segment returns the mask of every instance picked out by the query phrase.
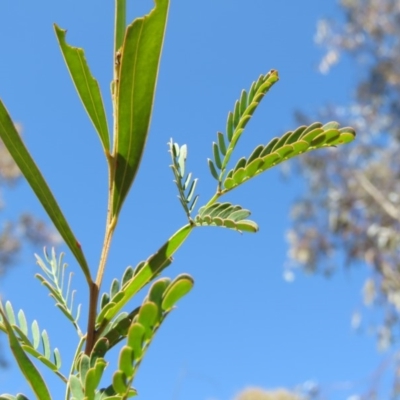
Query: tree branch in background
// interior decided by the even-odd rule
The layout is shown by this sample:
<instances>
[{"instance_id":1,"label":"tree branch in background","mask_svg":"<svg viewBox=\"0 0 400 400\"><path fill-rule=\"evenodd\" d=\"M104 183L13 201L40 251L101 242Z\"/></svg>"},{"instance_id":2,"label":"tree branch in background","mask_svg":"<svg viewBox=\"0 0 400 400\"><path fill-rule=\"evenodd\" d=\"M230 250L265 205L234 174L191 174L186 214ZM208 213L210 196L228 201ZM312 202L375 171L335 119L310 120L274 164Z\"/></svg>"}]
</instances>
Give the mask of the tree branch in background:
<instances>
[{"instance_id":1,"label":"tree branch in background","mask_svg":"<svg viewBox=\"0 0 400 400\"><path fill-rule=\"evenodd\" d=\"M364 302L366 306L374 306L382 312L379 324L374 323L374 329L381 349L397 343L400 312L400 84L400 2L396 0L342 0L340 4L344 17L344 22L325 19L319 22L315 42L326 50L319 67L320 73L327 73L344 56L351 59L358 79L352 88L353 99L348 105L329 105L319 111L319 116L340 121L344 125L355 126L360 135L356 146L348 146L340 152L314 153L297 160L295 170L304 177L307 187L302 197L292 207L293 228L288 232L289 250L289 268L299 267L308 272L321 272L329 276L340 266L364 265L369 267L370 275L364 284ZM393 390L395 395L400 393L398 378L394 378ZM302 121L310 119L299 112L296 117Z\"/></svg>"}]
</instances>

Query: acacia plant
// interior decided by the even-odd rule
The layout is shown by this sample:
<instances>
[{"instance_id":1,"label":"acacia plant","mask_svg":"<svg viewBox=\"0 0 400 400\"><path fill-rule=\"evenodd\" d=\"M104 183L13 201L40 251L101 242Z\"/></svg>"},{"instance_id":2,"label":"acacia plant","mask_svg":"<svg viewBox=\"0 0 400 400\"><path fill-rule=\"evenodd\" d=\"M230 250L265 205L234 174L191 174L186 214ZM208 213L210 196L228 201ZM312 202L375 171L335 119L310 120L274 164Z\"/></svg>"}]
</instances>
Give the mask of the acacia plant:
<instances>
[{"instance_id":1,"label":"acacia plant","mask_svg":"<svg viewBox=\"0 0 400 400\"><path fill-rule=\"evenodd\" d=\"M215 194L201 208L196 208L198 198L195 194L197 180L185 170L187 147L170 140L171 167L181 203L188 222L177 231L152 255L134 268L128 267L120 279L114 278L109 292L100 293L109 250L120 212L139 168L149 129L161 53L168 14L169 0L157 0L150 13L126 26L126 0L116 0L115 13L115 33L114 74L111 87L113 109L112 146L105 110L97 81L92 76L82 49L70 46L66 41L66 31L55 25L55 33L63 56L81 101L99 136L108 165L108 208L102 252L97 270L88 265L81 247L42 175L20 137L4 105L0 100L0 135L4 143L75 258L86 279L89 297L86 333L78 324L79 310L71 306L70 281L64 274L65 268L62 256L45 253L44 260L37 256L37 262L44 273L35 275L48 290L65 317L69 319L76 330L79 339L72 364L67 372L62 369L59 350L51 349L46 331L41 331L36 321L29 325L22 310L15 314L9 301L0 307L0 329L6 333L11 349L20 369L37 399L48 400L52 398L45 382L33 361L54 372L65 384L65 399L84 400L121 400L138 395L132 385L138 368L156 332L174 306L194 286L191 275L182 274L173 279L157 276L172 263L172 257L194 229L203 226L218 226L241 232L257 232L257 223L247 219L251 212L238 205L219 201L222 196L270 168L292 157L318 148L336 146L353 140L356 134L352 128L340 128L337 122L317 123L300 127L257 147L250 155L231 163L234 150L256 108L264 96L278 80L278 72L274 70L260 76L247 91L243 90L232 111L228 115L225 133L219 132L212 146L213 158L208 160L211 175L217 182ZM107 364L107 351L120 345L119 359L113 367L114 372L110 383L102 376ZM149 284L148 293L138 308L130 309L130 301L142 288ZM27 399L24 395L2 394L0 400Z\"/></svg>"}]
</instances>

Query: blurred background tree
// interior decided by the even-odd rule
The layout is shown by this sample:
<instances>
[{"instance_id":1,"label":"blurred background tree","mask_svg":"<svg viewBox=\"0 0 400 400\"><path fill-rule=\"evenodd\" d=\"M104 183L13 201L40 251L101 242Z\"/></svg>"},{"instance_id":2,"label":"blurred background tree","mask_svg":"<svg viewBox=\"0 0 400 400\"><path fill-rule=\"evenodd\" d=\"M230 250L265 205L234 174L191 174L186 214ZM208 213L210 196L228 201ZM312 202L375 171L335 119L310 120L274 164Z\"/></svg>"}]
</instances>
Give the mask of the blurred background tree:
<instances>
[{"instance_id":1,"label":"blurred background tree","mask_svg":"<svg viewBox=\"0 0 400 400\"><path fill-rule=\"evenodd\" d=\"M357 128L357 142L339 151L316 152L300 158L291 166L295 172L303 176L306 186L302 197L295 202L292 209L292 229L287 233L290 246L287 276L292 277L292 268L299 267L308 273L321 273L329 276L340 266L366 266L369 272L363 288L365 306L378 310L379 322L373 324L373 332L377 335L379 347L383 349L391 347L395 379L393 391L394 397L400 393L399 365L395 365L398 354L395 345L399 336L400 288L400 67L400 0L341 0L340 4L344 17L342 21L326 19L318 21L315 42L326 50L319 67L320 73L327 74L334 65L343 59L353 64L355 72L351 103L341 105L328 104L317 113L322 120L332 119ZM364 327L367 314L364 309L361 315L353 315L353 327ZM297 112L296 117L302 123L316 117L310 118L302 112Z\"/></svg>"},{"instance_id":2,"label":"blurred background tree","mask_svg":"<svg viewBox=\"0 0 400 400\"><path fill-rule=\"evenodd\" d=\"M284 389L279 389L270 391L257 388L248 388L243 391L239 393L235 400L305 400L305 397L300 397L296 394L291 392Z\"/></svg>"}]
</instances>

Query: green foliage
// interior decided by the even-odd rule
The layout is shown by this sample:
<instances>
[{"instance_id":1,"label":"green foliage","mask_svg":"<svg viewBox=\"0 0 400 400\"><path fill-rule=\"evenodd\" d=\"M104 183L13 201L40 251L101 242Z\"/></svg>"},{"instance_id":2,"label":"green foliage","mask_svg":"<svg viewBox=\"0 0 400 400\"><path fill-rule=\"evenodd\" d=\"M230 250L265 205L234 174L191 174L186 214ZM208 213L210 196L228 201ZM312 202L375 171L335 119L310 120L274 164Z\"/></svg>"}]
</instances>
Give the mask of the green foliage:
<instances>
[{"instance_id":1,"label":"green foliage","mask_svg":"<svg viewBox=\"0 0 400 400\"><path fill-rule=\"evenodd\" d=\"M8 312L5 312L1 303L0 304L0 309L1 321L7 334L10 348L16 360L21 371L38 399L43 400L52 400L48 389L40 373L27 355L13 329L12 322L15 322L15 318L11 306L8 306ZM11 316L11 323L7 320Z\"/></svg>"},{"instance_id":2,"label":"green foliage","mask_svg":"<svg viewBox=\"0 0 400 400\"><path fill-rule=\"evenodd\" d=\"M197 179L192 180L192 173L185 174L187 153L187 146L185 145L180 146L171 140L169 143L169 152L170 152L173 164L171 166L175 178L174 182L177 186L179 194L178 197L190 222L191 220L191 214L198 200L198 195L194 196L197 183Z\"/></svg>"},{"instance_id":3,"label":"green foliage","mask_svg":"<svg viewBox=\"0 0 400 400\"><path fill-rule=\"evenodd\" d=\"M241 158L237 163L234 168L229 171L223 182L224 193L280 163L298 155L323 147L331 147L347 143L353 140L355 136L354 130L348 127L340 128L338 122L330 122L324 125L322 123L316 122L309 126L300 126L296 130L285 133L282 137L273 139L265 146L259 145L248 158Z\"/></svg>"},{"instance_id":4,"label":"green foliage","mask_svg":"<svg viewBox=\"0 0 400 400\"><path fill-rule=\"evenodd\" d=\"M33 321L29 330L26 317L22 310L19 310L16 318L14 311L10 302L6 302L5 307L5 314L1 313L0 318L0 330L9 334L7 322L12 330L16 339L17 339L22 350L34 357L38 360L42 362L45 366L51 370L65 382L68 381L60 371L61 365L61 356L57 348L51 351L50 341L46 330L40 331L38 323L36 320Z\"/></svg>"},{"instance_id":5,"label":"green foliage","mask_svg":"<svg viewBox=\"0 0 400 400\"><path fill-rule=\"evenodd\" d=\"M225 137L220 131L217 135L217 143L213 142L213 149L214 161L208 160L210 169L213 177L217 180L220 187L228 164L235 147L244 131L245 127L252 116L263 97L267 93L274 83L278 82L278 72L272 69L269 73L260 76L258 80L252 84L248 92L243 90L240 97L236 102L234 107L234 111L228 114Z\"/></svg>"},{"instance_id":6,"label":"green foliage","mask_svg":"<svg viewBox=\"0 0 400 400\"><path fill-rule=\"evenodd\" d=\"M79 243L75 237L55 199L40 171L29 153L15 127L9 114L1 100L0 101L0 136L9 152L41 203L60 234L76 258L88 282L91 282L90 271Z\"/></svg>"},{"instance_id":7,"label":"green foliage","mask_svg":"<svg viewBox=\"0 0 400 400\"><path fill-rule=\"evenodd\" d=\"M64 57L67 66L81 100L95 128L98 133L105 152L109 154L110 144L107 121L104 107L98 83L92 76L82 49L73 47L67 44L65 39L66 31L61 29L56 25L54 25L55 30L59 45Z\"/></svg>"},{"instance_id":8,"label":"green foliage","mask_svg":"<svg viewBox=\"0 0 400 400\"><path fill-rule=\"evenodd\" d=\"M115 133L115 165L113 177L115 182L113 186L112 211L113 215L118 215L120 209L138 170L148 133L162 47L163 43L169 4L169 0L156 0L156 7L145 17L136 19L132 24L127 27L122 47L117 60L117 72L115 94L115 102L116 122L119 129Z\"/></svg>"},{"instance_id":9,"label":"green foliage","mask_svg":"<svg viewBox=\"0 0 400 400\"><path fill-rule=\"evenodd\" d=\"M258 226L255 222L245 219L250 215L250 211L244 209L239 205L234 206L229 203L215 203L207 207L201 207L198 214L195 219L196 225L200 226L204 225L225 227L239 231L254 232L258 232Z\"/></svg>"},{"instance_id":10,"label":"green foliage","mask_svg":"<svg viewBox=\"0 0 400 400\"><path fill-rule=\"evenodd\" d=\"M72 323L80 336L83 336L80 328L78 324L78 320L80 315L80 309L81 305L78 305L75 316L73 310L73 304L75 292L70 290L70 286L72 278L72 272L68 275L67 290L64 289L65 280L65 271L67 267L67 264L63 262L64 253L61 253L58 260L57 259L54 248L50 258L46 251L44 253L46 261L49 266L48 268L44 261L37 255L35 255L39 266L51 282L48 281L45 277L40 274L35 275L40 281L49 291L51 296L55 301L57 306Z\"/></svg>"},{"instance_id":11,"label":"green foliage","mask_svg":"<svg viewBox=\"0 0 400 400\"><path fill-rule=\"evenodd\" d=\"M208 160L211 174L218 182L216 194L191 217L198 198L195 194L197 182L186 170L187 147L170 141L171 166L178 191L178 197L189 222L179 229L153 254L134 268L128 266L120 279L114 278L108 291L99 296L111 242L122 205L136 176L147 139L169 4L169 0L156 0L154 9L147 15L134 21L126 27L126 0L116 0L114 75L111 86L114 113L113 134L113 146L111 150L107 122L99 87L86 62L83 50L69 46L65 40L65 31L55 26L58 43L79 96L100 138L106 157L109 172L108 209L103 247L95 281L92 276L81 249L48 186L19 136L5 107L0 101L0 136L78 262L86 279L90 298L86 333L82 333L78 323L80 307L73 306L74 292L70 289L71 275L65 276L66 267L62 253L58 259L53 249L50 257L45 251L45 261L36 255L38 263L44 274L35 275L49 291L57 306L78 331L79 341L70 370L65 376L61 371L61 361L57 348L52 352L46 331L40 331L37 322L33 321L30 331L24 314L21 310L16 318L10 303L0 310L0 329L7 334L11 348L21 370L31 385L37 399L46 400L51 398L45 383L30 357L38 360L66 383L66 399L83 400L123 400L137 395L132 385L137 371L156 332L180 299L191 291L194 281L190 275L182 274L173 279L157 276L171 264L175 253L193 230L205 226L223 227L240 232L258 232L257 223L247 219L251 212L239 205L216 201L224 194L275 165L299 154L322 147L335 146L352 141L356 133L350 128L341 128L334 122L326 124L316 123L298 128L255 148L248 158L241 158L232 169L227 172L228 165L247 124L264 96L278 79L278 71L272 70L253 83L248 92L243 91L232 112L228 114L226 133L217 133L217 141L213 145L213 160ZM108 364L108 352L119 344L119 357L110 381L102 376ZM129 302L150 282L149 291L138 307L132 309ZM23 399L23 395L1 395L0 399Z\"/></svg>"}]
</instances>

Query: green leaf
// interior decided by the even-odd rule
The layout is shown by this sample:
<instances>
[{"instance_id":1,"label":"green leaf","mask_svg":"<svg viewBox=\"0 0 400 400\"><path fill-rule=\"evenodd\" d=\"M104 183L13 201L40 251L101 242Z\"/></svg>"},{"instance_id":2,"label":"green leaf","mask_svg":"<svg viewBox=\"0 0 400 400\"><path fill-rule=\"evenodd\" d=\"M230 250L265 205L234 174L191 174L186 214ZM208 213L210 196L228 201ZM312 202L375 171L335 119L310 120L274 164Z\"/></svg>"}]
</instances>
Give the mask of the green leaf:
<instances>
[{"instance_id":1,"label":"green leaf","mask_svg":"<svg viewBox=\"0 0 400 400\"><path fill-rule=\"evenodd\" d=\"M59 352L58 348L55 348L54 351L54 363L58 370L60 369L62 365L62 361L60 352Z\"/></svg>"},{"instance_id":2,"label":"green leaf","mask_svg":"<svg viewBox=\"0 0 400 400\"><path fill-rule=\"evenodd\" d=\"M42 337L43 353L45 357L45 358L49 360L51 356L50 344L48 335L46 330L43 330L41 337Z\"/></svg>"},{"instance_id":3,"label":"green leaf","mask_svg":"<svg viewBox=\"0 0 400 400\"><path fill-rule=\"evenodd\" d=\"M11 325L22 348L26 353L31 355L44 364L48 368L54 372L65 382L67 382L67 378L59 372L61 365L61 356L56 348L53 353L54 362L50 361L51 354L50 345L48 337L46 331L44 330L41 335L37 324L32 324L32 327L35 327L32 332L34 343L33 345L28 336L28 327L24 316L24 321L26 325L26 333L19 326L15 324ZM42 339L43 347L43 352L41 353L37 350L39 343L40 339ZM18 318L25 314L21 311L18 314Z\"/></svg>"},{"instance_id":4,"label":"green leaf","mask_svg":"<svg viewBox=\"0 0 400 400\"><path fill-rule=\"evenodd\" d=\"M265 75L261 75L257 82L252 84L249 93L252 95L247 95L246 91L242 91L240 101L235 102L234 112L228 114L227 129L226 137L227 137L229 143L226 150L220 169L224 171L230 159L231 155L247 124L261 100L269 90L279 79L278 74L276 70L272 70Z\"/></svg>"},{"instance_id":5,"label":"green leaf","mask_svg":"<svg viewBox=\"0 0 400 400\"><path fill-rule=\"evenodd\" d=\"M148 299L149 301L153 302L159 306L160 308L163 295L166 289L169 285L171 281L169 278L161 278L152 284L149 290Z\"/></svg>"},{"instance_id":6,"label":"green leaf","mask_svg":"<svg viewBox=\"0 0 400 400\"><path fill-rule=\"evenodd\" d=\"M257 224L252 221L242 220L250 215L250 211L246 210L239 206L234 206L229 203L215 203L210 206L200 208L198 215L195 218L196 225L201 226L207 225L210 226L220 226L238 231L257 232L258 228Z\"/></svg>"},{"instance_id":7,"label":"green leaf","mask_svg":"<svg viewBox=\"0 0 400 400\"><path fill-rule=\"evenodd\" d=\"M51 400L51 397L47 387L42 377L21 346L18 339L15 334L4 312L2 305L0 303L0 313L2 317L3 323L7 331L7 334L9 341L10 348L18 364L19 368L25 377L27 381L31 387L35 395L38 400Z\"/></svg>"},{"instance_id":8,"label":"green leaf","mask_svg":"<svg viewBox=\"0 0 400 400\"><path fill-rule=\"evenodd\" d=\"M86 375L85 380L84 391L85 389L85 395L90 398L94 398L95 390L100 383L103 373L107 365L106 361L104 359L98 358L96 362L94 367L89 369Z\"/></svg>"},{"instance_id":9,"label":"green leaf","mask_svg":"<svg viewBox=\"0 0 400 400\"><path fill-rule=\"evenodd\" d=\"M288 139L286 143L287 144L291 144L295 142L299 139L302 134L307 128L306 126L300 126L294 131Z\"/></svg>"},{"instance_id":10,"label":"green leaf","mask_svg":"<svg viewBox=\"0 0 400 400\"><path fill-rule=\"evenodd\" d=\"M104 337L103 337L98 340L97 340L93 349L90 356L90 367L94 367L96 363L99 358L103 358L107 351L109 350L110 346L108 339Z\"/></svg>"},{"instance_id":11,"label":"green leaf","mask_svg":"<svg viewBox=\"0 0 400 400\"><path fill-rule=\"evenodd\" d=\"M123 293L123 298L106 310L107 312L97 317L97 324L100 324L105 327L119 311L133 296L166 267L170 263L170 259L173 255L187 238L193 228L192 224L187 224L179 230L153 255L148 259L132 279L122 288L120 293ZM106 306L102 311L105 310Z\"/></svg>"},{"instance_id":12,"label":"green leaf","mask_svg":"<svg viewBox=\"0 0 400 400\"><path fill-rule=\"evenodd\" d=\"M66 31L54 24L55 31L61 51L74 84L80 98L99 136L105 153L109 155L110 149L110 143L108 127L104 106L98 82L92 75L88 66L83 49L71 46L66 43Z\"/></svg>"},{"instance_id":13,"label":"green leaf","mask_svg":"<svg viewBox=\"0 0 400 400\"><path fill-rule=\"evenodd\" d=\"M118 280L114 278L111 284L110 291L110 298L113 299L119 291L120 287L119 281Z\"/></svg>"},{"instance_id":14,"label":"green leaf","mask_svg":"<svg viewBox=\"0 0 400 400\"><path fill-rule=\"evenodd\" d=\"M168 287L164 294L162 302L162 310L168 311L184 296L193 288L194 282L193 278L187 274L182 274L175 278L174 280Z\"/></svg>"},{"instance_id":15,"label":"green leaf","mask_svg":"<svg viewBox=\"0 0 400 400\"><path fill-rule=\"evenodd\" d=\"M213 145L213 152L215 165L216 165L218 169L221 169L222 165L222 164L219 151L218 144L214 142Z\"/></svg>"},{"instance_id":16,"label":"green leaf","mask_svg":"<svg viewBox=\"0 0 400 400\"><path fill-rule=\"evenodd\" d=\"M69 387L72 395L74 399L79 400L84 400L84 395L83 388L80 381L78 377L72 374L69 378Z\"/></svg>"},{"instance_id":17,"label":"green leaf","mask_svg":"<svg viewBox=\"0 0 400 400\"><path fill-rule=\"evenodd\" d=\"M136 322L134 323L133 323L128 332L127 343L127 344L133 351L133 357L135 361L139 360L141 358L142 354L142 349L144 338L145 332L145 328L140 323Z\"/></svg>"},{"instance_id":18,"label":"green leaf","mask_svg":"<svg viewBox=\"0 0 400 400\"><path fill-rule=\"evenodd\" d=\"M116 164L114 180L115 186L113 196L112 211L114 215L118 215L139 167L147 137L149 128L161 52L163 43L169 4L169 0L155 0L155 6L149 14L136 20L127 28L122 49L120 72L117 90L117 114L118 132L116 132Z\"/></svg>"},{"instance_id":19,"label":"green leaf","mask_svg":"<svg viewBox=\"0 0 400 400\"><path fill-rule=\"evenodd\" d=\"M76 258L83 271L88 282L91 283L90 271L79 243L72 232L55 199L42 175L25 146L18 133L6 109L0 99L0 136L13 159L25 177L57 229L68 246Z\"/></svg>"},{"instance_id":20,"label":"green leaf","mask_svg":"<svg viewBox=\"0 0 400 400\"><path fill-rule=\"evenodd\" d=\"M236 228L240 231L242 231L252 233L256 233L258 230L259 229L257 224L255 222L248 220L242 220L236 224Z\"/></svg>"},{"instance_id":21,"label":"green leaf","mask_svg":"<svg viewBox=\"0 0 400 400\"><path fill-rule=\"evenodd\" d=\"M223 133L219 132L217 134L218 142L218 146L219 150L223 156L225 156L227 151L226 145Z\"/></svg>"},{"instance_id":22,"label":"green leaf","mask_svg":"<svg viewBox=\"0 0 400 400\"><path fill-rule=\"evenodd\" d=\"M84 353L81 357L79 364L79 376L81 383L82 387L85 383L86 375L90 368L90 358L85 354Z\"/></svg>"},{"instance_id":23,"label":"green leaf","mask_svg":"<svg viewBox=\"0 0 400 400\"><path fill-rule=\"evenodd\" d=\"M18 313L18 316L19 326L24 334L27 335L28 335L28 330L27 321L24 313L21 309Z\"/></svg>"},{"instance_id":24,"label":"green leaf","mask_svg":"<svg viewBox=\"0 0 400 400\"><path fill-rule=\"evenodd\" d=\"M178 163L179 169L178 167L180 177L183 177L185 174L185 166L188 152L187 149L187 145L185 144L181 146L179 153L178 159Z\"/></svg>"},{"instance_id":25,"label":"green leaf","mask_svg":"<svg viewBox=\"0 0 400 400\"><path fill-rule=\"evenodd\" d=\"M153 327L159 323L158 319L160 314L159 309L155 303L147 301L140 307L138 318L138 322L145 328L145 338L148 339L152 336Z\"/></svg>"},{"instance_id":26,"label":"green leaf","mask_svg":"<svg viewBox=\"0 0 400 400\"><path fill-rule=\"evenodd\" d=\"M185 178L186 162L188 152L186 144L181 146L181 147L171 139L169 143L169 153L171 154L172 164L170 166L173 172L175 178L174 182L178 189L178 197L185 212L190 222L191 220L191 213L197 201L198 196L194 196L196 186L198 179L191 181L192 177L192 173L188 173Z\"/></svg>"},{"instance_id":27,"label":"green leaf","mask_svg":"<svg viewBox=\"0 0 400 400\"><path fill-rule=\"evenodd\" d=\"M216 180L219 180L219 176L216 169L214 164L212 160L210 159L206 160L208 161L209 168L212 175Z\"/></svg>"},{"instance_id":28,"label":"green leaf","mask_svg":"<svg viewBox=\"0 0 400 400\"><path fill-rule=\"evenodd\" d=\"M118 370L114 373L113 377L113 381L112 383L113 387L117 393L122 395L125 394L128 388L126 380L126 376L123 371L119 370Z\"/></svg>"},{"instance_id":29,"label":"green leaf","mask_svg":"<svg viewBox=\"0 0 400 400\"><path fill-rule=\"evenodd\" d=\"M346 127L339 129L340 135L340 137L335 141L329 144L332 145L339 145L348 143L354 140L356 134L354 129L350 127Z\"/></svg>"},{"instance_id":30,"label":"green leaf","mask_svg":"<svg viewBox=\"0 0 400 400\"><path fill-rule=\"evenodd\" d=\"M33 345L34 349L37 349L39 345L40 341L40 336L41 338L39 326L36 320L35 319L32 323L31 328L33 340Z\"/></svg>"},{"instance_id":31,"label":"green leaf","mask_svg":"<svg viewBox=\"0 0 400 400\"><path fill-rule=\"evenodd\" d=\"M10 302L8 300L5 305L5 308L6 316L10 324L15 325L16 323L16 321L14 311Z\"/></svg>"},{"instance_id":32,"label":"green leaf","mask_svg":"<svg viewBox=\"0 0 400 400\"><path fill-rule=\"evenodd\" d=\"M248 180L256 176L270 168L290 158L306 152L325 147L330 147L351 142L355 137L355 132L353 128L347 127L339 129L339 124L333 121L323 125L318 122L314 123L307 127L302 126L293 131L286 132L281 138L273 138L265 147L258 145L248 158L241 158L233 169L228 172L223 183L224 189L220 194L224 194ZM243 229L237 228L240 230L252 232L256 230L256 226L252 222L249 226L247 223L243 225Z\"/></svg>"},{"instance_id":33,"label":"green leaf","mask_svg":"<svg viewBox=\"0 0 400 400\"><path fill-rule=\"evenodd\" d=\"M262 158L270 154L272 150L275 146L276 144L279 140L279 138L275 137L266 145L264 149L260 154L260 158Z\"/></svg>"},{"instance_id":34,"label":"green leaf","mask_svg":"<svg viewBox=\"0 0 400 400\"><path fill-rule=\"evenodd\" d=\"M40 280L43 285L50 291L50 296L55 300L56 305L73 324L79 335L81 335L81 331L78 322L80 311L80 305L78 305L74 317L74 298L76 291L71 289L72 273L66 274L67 264L63 260L65 253L60 253L58 259L54 248L53 248L50 256L44 248L45 261L35 253L35 256L38 264L49 280L37 273L35 277ZM66 282L66 288L63 287Z\"/></svg>"},{"instance_id":35,"label":"green leaf","mask_svg":"<svg viewBox=\"0 0 400 400\"><path fill-rule=\"evenodd\" d=\"M125 33L126 25L126 0L116 0L115 3L115 31L114 38L115 36L114 50L115 54L122 46Z\"/></svg>"},{"instance_id":36,"label":"green leaf","mask_svg":"<svg viewBox=\"0 0 400 400\"><path fill-rule=\"evenodd\" d=\"M118 364L119 368L125 375L129 380L133 375L134 371L133 364L133 351L131 347L127 346L123 346L120 351Z\"/></svg>"},{"instance_id":37,"label":"green leaf","mask_svg":"<svg viewBox=\"0 0 400 400\"><path fill-rule=\"evenodd\" d=\"M109 294L105 292L102 295L100 305L100 309L103 309L108 303L109 305L110 299Z\"/></svg>"},{"instance_id":38,"label":"green leaf","mask_svg":"<svg viewBox=\"0 0 400 400\"><path fill-rule=\"evenodd\" d=\"M132 267L130 266L128 267L127 267L123 274L121 281L122 288L133 276L134 274L134 271Z\"/></svg>"}]
</instances>

